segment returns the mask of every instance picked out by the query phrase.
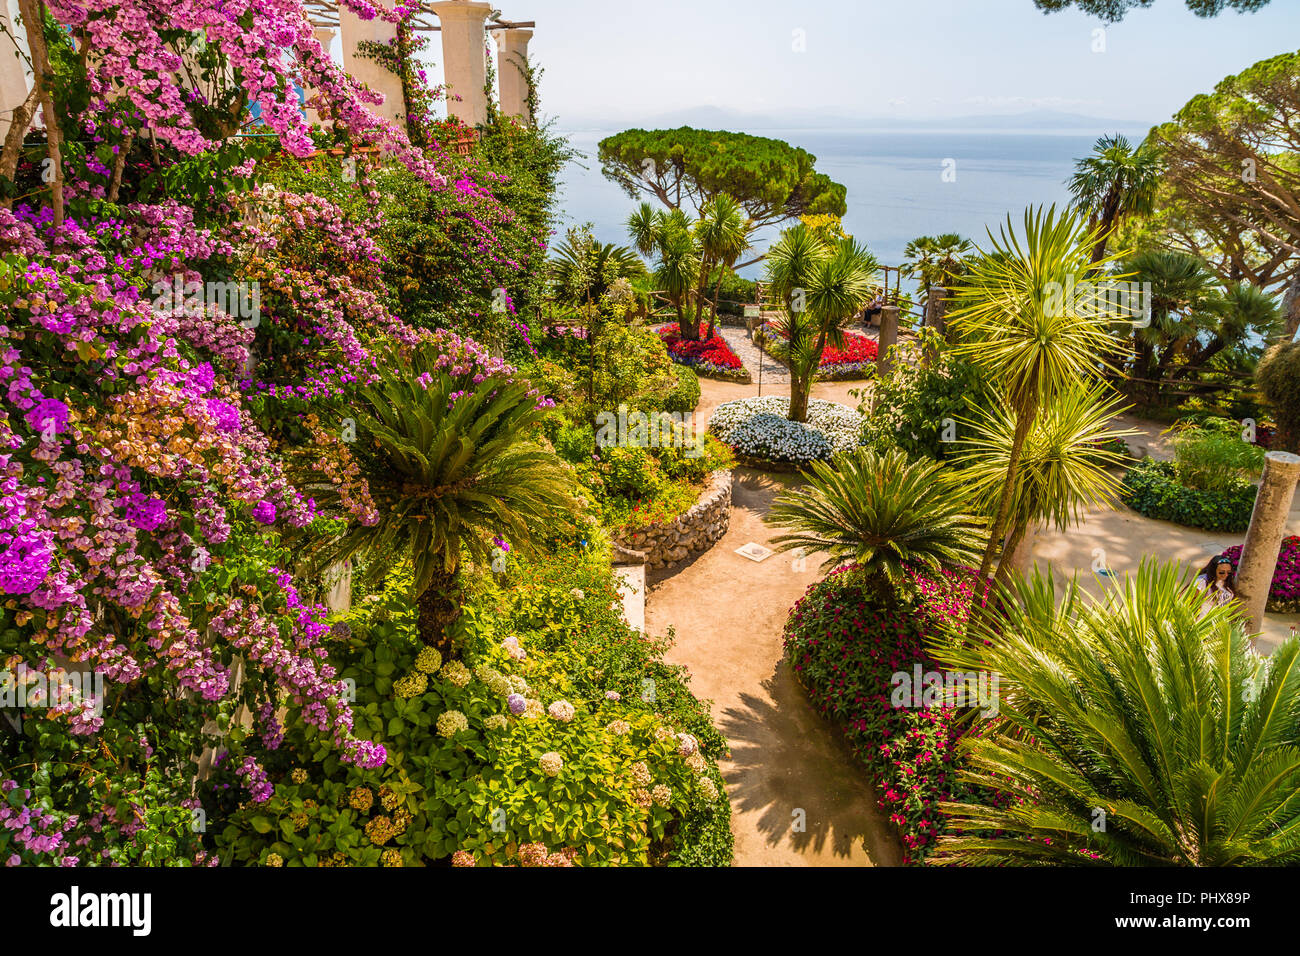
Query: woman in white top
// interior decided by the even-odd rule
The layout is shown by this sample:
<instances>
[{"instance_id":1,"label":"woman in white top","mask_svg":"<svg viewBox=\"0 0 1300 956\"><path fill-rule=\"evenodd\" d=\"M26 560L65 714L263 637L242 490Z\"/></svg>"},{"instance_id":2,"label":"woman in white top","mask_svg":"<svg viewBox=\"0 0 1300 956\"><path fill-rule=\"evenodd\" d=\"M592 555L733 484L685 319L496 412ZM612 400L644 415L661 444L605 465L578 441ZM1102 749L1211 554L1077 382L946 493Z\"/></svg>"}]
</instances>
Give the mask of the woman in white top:
<instances>
[{"instance_id":1,"label":"woman in white top","mask_svg":"<svg viewBox=\"0 0 1300 956\"><path fill-rule=\"evenodd\" d=\"M1235 598L1235 580L1232 562L1225 555L1217 555L1208 562L1194 581L1194 586L1205 594L1205 604L1207 608L1224 606Z\"/></svg>"}]
</instances>

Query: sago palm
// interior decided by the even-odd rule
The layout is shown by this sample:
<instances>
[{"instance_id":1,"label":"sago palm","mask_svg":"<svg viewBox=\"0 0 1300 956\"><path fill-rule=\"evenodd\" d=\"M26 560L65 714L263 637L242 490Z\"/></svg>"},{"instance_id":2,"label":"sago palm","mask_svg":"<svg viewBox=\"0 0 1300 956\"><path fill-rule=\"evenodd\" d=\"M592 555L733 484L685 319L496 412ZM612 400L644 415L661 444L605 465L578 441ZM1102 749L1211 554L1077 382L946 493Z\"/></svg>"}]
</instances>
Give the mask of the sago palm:
<instances>
[{"instance_id":1,"label":"sago palm","mask_svg":"<svg viewBox=\"0 0 1300 956\"><path fill-rule=\"evenodd\" d=\"M943 666L960 673L989 671L998 675L998 713L992 724L963 739L964 780L1001 791L1012 799L1002 808L955 801L941 805L953 831L940 840L937 861L970 865L1212 866L1300 864L1300 641L1292 637L1265 660L1256 656L1232 605L1208 610L1177 565L1146 563L1097 603L1082 596L1076 580L1058 595L1049 574L1016 581L995 633L980 626L958 646L943 643L931 649Z\"/></svg>"},{"instance_id":2,"label":"sago palm","mask_svg":"<svg viewBox=\"0 0 1300 956\"><path fill-rule=\"evenodd\" d=\"M948 318L960 341L954 353L989 372L1015 414L1016 425L1000 498L979 573L986 578L1005 531L1017 483L1023 446L1039 410L1069 389L1111 367L1106 359L1117 346L1110 330L1113 318L1098 308L1091 294L1064 294L1064 290L1086 289L1094 268L1091 251L1095 235L1072 214L1059 215L1055 207L1025 210L1022 239L1008 220L995 239L990 232L991 248L975 258L956 292L957 307Z\"/></svg>"},{"instance_id":3,"label":"sago palm","mask_svg":"<svg viewBox=\"0 0 1300 956\"><path fill-rule=\"evenodd\" d=\"M380 380L361 389L351 411L356 429L354 452L379 515L375 525L353 525L338 537L321 543L310 557L318 568L366 552L379 557L409 555L413 568L412 600L417 604L420 636L426 643L448 650L447 626L460 614L459 574L464 556L479 564L491 561L494 538L504 539L515 549L529 550L540 538L567 530L579 505L571 494L572 474L560 458L531 439L544 414L528 386L496 371L485 374L464 354L450 357L428 348L407 353L394 352L378 357ZM384 573L384 561L371 561L372 577Z\"/></svg>"},{"instance_id":4,"label":"sago palm","mask_svg":"<svg viewBox=\"0 0 1300 956\"><path fill-rule=\"evenodd\" d=\"M772 538L777 551L826 552L824 568L853 563L866 583L887 597L897 598L905 583L907 566L936 570L967 564L978 556L981 536L975 519L965 513L962 496L942 478L943 466L933 461L909 462L905 454L896 450L882 455L866 447L836 458L833 463L813 462L809 483L778 496L765 519L771 525L789 530Z\"/></svg>"},{"instance_id":5,"label":"sago palm","mask_svg":"<svg viewBox=\"0 0 1300 956\"><path fill-rule=\"evenodd\" d=\"M1097 381L1090 385L1078 383L1059 395L1036 416L1021 453L1019 474L1008 513L1007 554L1015 551L1032 522L1050 522L1063 532L1081 519L1084 508L1105 506L1116 498L1122 482L1110 471L1125 464L1125 457L1104 444L1137 433L1133 430L1112 427L1113 419L1125 409L1106 384ZM1008 467L1016 429L1015 411L1003 401L973 420L961 420L973 436L959 441L954 464L961 468L962 485L976 507L990 514L996 511ZM999 566L997 578L1005 581L1009 567Z\"/></svg>"}]
</instances>

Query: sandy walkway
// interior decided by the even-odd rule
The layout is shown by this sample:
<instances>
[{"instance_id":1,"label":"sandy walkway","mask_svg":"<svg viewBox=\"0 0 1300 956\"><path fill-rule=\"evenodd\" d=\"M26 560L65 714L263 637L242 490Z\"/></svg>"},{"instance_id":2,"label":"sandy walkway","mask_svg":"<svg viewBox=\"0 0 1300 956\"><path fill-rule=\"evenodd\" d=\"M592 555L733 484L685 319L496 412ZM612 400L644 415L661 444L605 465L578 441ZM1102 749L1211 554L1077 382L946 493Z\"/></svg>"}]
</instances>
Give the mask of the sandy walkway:
<instances>
[{"instance_id":1,"label":"sandy walkway","mask_svg":"<svg viewBox=\"0 0 1300 956\"><path fill-rule=\"evenodd\" d=\"M869 779L837 731L816 713L783 662L782 629L790 608L820 576L816 557L797 570L789 556L773 556L758 564L734 553L747 542L769 543L772 531L761 521L775 495L793 479L742 469L736 473L730 531L714 548L649 587L644 618L650 634L675 629L677 642L667 658L690 668L694 693L713 702L714 720L731 745L732 759L720 762L732 803L737 865L898 865L902 857L894 830L878 809ZM1208 533L1147 519L1119 504L1115 509L1085 513L1082 523L1065 533L1038 533L1031 544L1034 559L1063 578L1077 573L1088 591L1098 594L1107 581L1091 571L1102 548L1106 565L1119 575L1135 570L1144 556L1153 555L1198 566L1223 547L1240 543L1243 537ZM702 430L713 410L723 402L757 394L757 386L702 380L695 425ZM1268 615L1260 649L1268 650L1287 637L1300 615ZM849 391L867 383L816 383L813 396L857 406ZM1159 458L1167 454L1157 426L1142 423L1149 452ZM1300 498L1298 494L1288 532L1300 534ZM762 394L789 395L788 385L765 384Z\"/></svg>"}]
</instances>

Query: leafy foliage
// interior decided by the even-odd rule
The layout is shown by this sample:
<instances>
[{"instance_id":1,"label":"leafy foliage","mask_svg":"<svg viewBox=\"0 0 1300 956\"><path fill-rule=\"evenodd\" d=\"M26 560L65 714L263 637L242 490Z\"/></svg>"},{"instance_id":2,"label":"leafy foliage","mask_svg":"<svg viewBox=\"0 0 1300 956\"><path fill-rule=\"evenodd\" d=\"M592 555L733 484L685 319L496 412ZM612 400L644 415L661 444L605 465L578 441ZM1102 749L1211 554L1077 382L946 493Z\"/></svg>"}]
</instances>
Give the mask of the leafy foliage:
<instances>
[{"instance_id":1,"label":"leafy foliage","mask_svg":"<svg viewBox=\"0 0 1300 956\"><path fill-rule=\"evenodd\" d=\"M1187 487L1178 480L1173 463L1149 461L1139 463L1124 475L1121 500L1143 516L1209 530L1241 533L1247 530L1257 493L1256 486L1241 478L1233 478L1222 491L1210 492Z\"/></svg>"},{"instance_id":2,"label":"leafy foliage","mask_svg":"<svg viewBox=\"0 0 1300 956\"><path fill-rule=\"evenodd\" d=\"M991 732L963 741L968 764L960 776L969 783L998 786L1017 799L1005 808L954 800L941 807L956 826L991 832L949 835L939 843L944 860L973 865L1217 866L1286 865L1300 860L1300 640L1290 639L1265 660L1254 654L1232 607L1206 610L1176 565L1145 562L1136 575L1095 603L1085 600L1076 581L1058 595L1051 576L1016 583L997 631L980 626L960 644L936 641L932 652L949 668L999 673L1001 692L999 715Z\"/></svg>"}]
</instances>

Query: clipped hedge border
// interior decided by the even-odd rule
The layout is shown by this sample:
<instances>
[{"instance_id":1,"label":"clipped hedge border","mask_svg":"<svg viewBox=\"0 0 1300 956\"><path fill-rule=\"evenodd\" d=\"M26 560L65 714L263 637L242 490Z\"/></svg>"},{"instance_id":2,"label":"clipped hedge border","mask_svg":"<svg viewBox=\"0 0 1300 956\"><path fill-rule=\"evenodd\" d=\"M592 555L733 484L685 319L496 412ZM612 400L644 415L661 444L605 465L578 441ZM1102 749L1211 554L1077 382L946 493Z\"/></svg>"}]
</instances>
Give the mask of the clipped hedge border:
<instances>
[{"instance_id":1,"label":"clipped hedge border","mask_svg":"<svg viewBox=\"0 0 1300 956\"><path fill-rule=\"evenodd\" d=\"M1126 472L1120 497L1130 508L1147 517L1211 531L1242 533L1248 528L1258 488L1243 479L1238 479L1227 494L1207 492L1187 487L1178 481L1172 463L1147 460Z\"/></svg>"}]
</instances>

